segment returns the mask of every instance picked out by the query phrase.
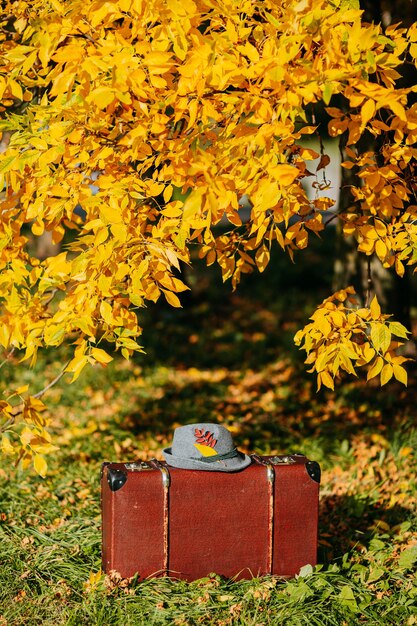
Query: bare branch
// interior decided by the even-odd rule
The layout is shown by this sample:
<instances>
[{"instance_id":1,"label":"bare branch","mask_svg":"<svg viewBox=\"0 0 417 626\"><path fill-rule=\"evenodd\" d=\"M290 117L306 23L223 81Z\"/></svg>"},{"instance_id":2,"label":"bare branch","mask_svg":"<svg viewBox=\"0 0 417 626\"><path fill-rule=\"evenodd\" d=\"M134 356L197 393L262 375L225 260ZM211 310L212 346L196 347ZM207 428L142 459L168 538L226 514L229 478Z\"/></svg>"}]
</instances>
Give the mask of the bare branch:
<instances>
[{"instance_id":1,"label":"bare branch","mask_svg":"<svg viewBox=\"0 0 417 626\"><path fill-rule=\"evenodd\" d=\"M367 309L368 308L370 304L370 300L371 290L373 284L372 282L371 263L371 259L372 258L368 257L367 262L367 284L366 297L366 301L365 305Z\"/></svg>"},{"instance_id":2,"label":"bare branch","mask_svg":"<svg viewBox=\"0 0 417 626\"><path fill-rule=\"evenodd\" d=\"M13 411L10 418L0 427L0 433L4 432L11 426L15 423L16 417L22 413L24 409L25 403L23 402L13 407ZM64 376L66 368L70 361L68 361L58 375L49 383L41 390L35 394L30 397L38 399L41 397L58 382Z\"/></svg>"},{"instance_id":3,"label":"bare branch","mask_svg":"<svg viewBox=\"0 0 417 626\"><path fill-rule=\"evenodd\" d=\"M6 357L0 364L0 369L6 364L7 364L10 358L13 354L15 351L15 347L13 347L10 351L6 356Z\"/></svg>"},{"instance_id":4,"label":"bare branch","mask_svg":"<svg viewBox=\"0 0 417 626\"><path fill-rule=\"evenodd\" d=\"M60 373L47 385L40 391L33 395L32 397L36 398L40 398L41 397L60 380L66 372L67 371L65 371L70 362L69 360L64 366Z\"/></svg>"}]
</instances>

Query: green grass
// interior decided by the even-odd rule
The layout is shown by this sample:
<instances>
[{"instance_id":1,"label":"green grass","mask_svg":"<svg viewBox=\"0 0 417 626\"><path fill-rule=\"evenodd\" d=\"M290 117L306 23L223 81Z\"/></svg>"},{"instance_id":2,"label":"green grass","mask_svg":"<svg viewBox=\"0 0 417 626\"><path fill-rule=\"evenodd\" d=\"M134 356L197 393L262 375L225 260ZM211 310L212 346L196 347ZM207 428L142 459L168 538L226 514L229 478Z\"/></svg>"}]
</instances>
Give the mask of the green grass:
<instances>
[{"instance_id":1,"label":"green grass","mask_svg":"<svg viewBox=\"0 0 417 626\"><path fill-rule=\"evenodd\" d=\"M346 380L336 392L315 392L314 382L304 371L301 355L292 348L292 335L329 288L330 270L322 274L323 262L313 251L300 268L277 257L265 275L249 277L237 294L219 285L216 273L188 277L199 287L182 311L156 306L143 313L143 343L147 352L128 363L117 357L107 368L88 369L72 387L64 379L45 397L52 420L52 431L60 449L49 457L49 472L46 480L12 465L6 456L0 463L0 626L159 625L314 625L417 624L417 508L416 465L417 423L415 408L417 378L412 368L408 390L394 383L381 389ZM176 425L195 421L218 421L233 428L237 445L246 451L260 454L301 451L321 463L323 471L320 507L319 567L306 567L297 578L287 582L271 577L240 582L224 580L214 574L193 584L167 579L130 582L100 575L101 556L99 475L102 460L127 461L159 455ZM18 357L2 369L3 388L30 383L33 393L53 379L66 357L64 349L45 354L33 371L18 365Z\"/></svg>"}]
</instances>

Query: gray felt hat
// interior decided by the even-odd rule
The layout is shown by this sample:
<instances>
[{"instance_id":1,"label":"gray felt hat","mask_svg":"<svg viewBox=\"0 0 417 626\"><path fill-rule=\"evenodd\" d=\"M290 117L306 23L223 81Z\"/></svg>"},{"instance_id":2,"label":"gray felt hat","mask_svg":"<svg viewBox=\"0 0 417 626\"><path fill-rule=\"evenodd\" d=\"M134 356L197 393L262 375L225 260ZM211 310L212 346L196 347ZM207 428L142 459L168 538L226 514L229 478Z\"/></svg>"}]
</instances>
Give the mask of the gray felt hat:
<instances>
[{"instance_id":1,"label":"gray felt hat","mask_svg":"<svg viewBox=\"0 0 417 626\"><path fill-rule=\"evenodd\" d=\"M177 468L210 471L235 472L248 466L251 462L250 457L238 451L234 446L231 434L225 427L211 423L198 423L179 427L175 429L173 438L172 447L162 450L167 464Z\"/></svg>"}]
</instances>

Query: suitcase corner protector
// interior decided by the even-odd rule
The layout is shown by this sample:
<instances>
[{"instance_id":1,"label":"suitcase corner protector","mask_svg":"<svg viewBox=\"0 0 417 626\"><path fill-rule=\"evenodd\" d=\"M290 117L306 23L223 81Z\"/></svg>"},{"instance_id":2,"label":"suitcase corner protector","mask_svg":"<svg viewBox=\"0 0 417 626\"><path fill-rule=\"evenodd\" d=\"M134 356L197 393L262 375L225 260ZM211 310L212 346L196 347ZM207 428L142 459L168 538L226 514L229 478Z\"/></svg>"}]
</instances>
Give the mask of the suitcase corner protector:
<instances>
[{"instance_id":1,"label":"suitcase corner protector","mask_svg":"<svg viewBox=\"0 0 417 626\"><path fill-rule=\"evenodd\" d=\"M123 487L127 480L128 476L127 471L119 469L111 468L107 468L107 482L109 486L111 491L113 492L117 491Z\"/></svg>"},{"instance_id":2,"label":"suitcase corner protector","mask_svg":"<svg viewBox=\"0 0 417 626\"><path fill-rule=\"evenodd\" d=\"M318 483L320 483L321 477L321 469L319 463L315 461L307 461L305 466L307 472L311 479Z\"/></svg>"}]
</instances>

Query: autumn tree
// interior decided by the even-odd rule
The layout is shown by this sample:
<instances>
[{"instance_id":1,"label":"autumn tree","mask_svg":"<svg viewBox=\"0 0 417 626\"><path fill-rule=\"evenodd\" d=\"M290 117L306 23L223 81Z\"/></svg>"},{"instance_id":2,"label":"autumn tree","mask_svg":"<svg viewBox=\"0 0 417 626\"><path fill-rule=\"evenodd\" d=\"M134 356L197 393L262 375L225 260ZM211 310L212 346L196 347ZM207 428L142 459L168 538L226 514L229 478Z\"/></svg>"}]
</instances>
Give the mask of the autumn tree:
<instances>
[{"instance_id":1,"label":"autumn tree","mask_svg":"<svg viewBox=\"0 0 417 626\"><path fill-rule=\"evenodd\" d=\"M417 25L383 27L364 22L357 0L106 0L10 0L2 3L0 85L2 119L0 129L11 140L0 156L1 200L0 247L0 342L6 356L17 351L23 363L34 364L38 350L68 342L73 352L63 370L74 382L87 364L107 364L113 357L102 347L112 344L126 359L139 349L141 308L161 298L177 308L187 287L181 279L180 264L190 262L190 247L199 247L201 257L220 266L223 278L236 287L243 273L266 269L272 246L278 245L291 256L336 219L326 186L317 181L315 198L308 198L302 183L307 176L316 180L330 158L304 146L303 138L322 133L315 110L325 106L328 135L340 140L344 155L343 169L354 173L359 183L342 190L350 198L337 217L346 236L354 237L358 251L369 258L374 255L400 276L417 261L417 231L413 161L416 155L417 107L412 97L417 88L401 86L402 69L417 62ZM333 388L341 373L366 368L368 379L379 376L382 385L393 377L406 384L407 375L396 349L407 337L406 328L382 312L377 300L361 302L348 284L319 305L309 324L296 335L295 342L307 351L307 360L321 385ZM45 474L45 455L53 448L41 400L19 388L2 403L2 450ZM58 254L39 261L28 246L29 237L38 238L47 230L55 242L69 241ZM252 207L249 220L242 224L239 202L245 193ZM374 137L381 149L363 149L363 137ZM231 225L224 234L215 228L223 218ZM310 163L321 156L316 169Z\"/></svg>"},{"instance_id":2,"label":"autumn tree","mask_svg":"<svg viewBox=\"0 0 417 626\"><path fill-rule=\"evenodd\" d=\"M355 238L343 236L343 223L339 220L336 230L336 245L333 284L335 291L348 284L353 284L361 297L365 299L370 285L384 308L388 308L398 321L402 322L407 328L411 328L412 267L405 265L403 277L384 267L376 255L367 256L358 252ZM417 5L407 0L360 0L360 7L363 11L362 20L369 22L381 23L383 30L399 22L408 27L417 21ZM386 140L386 133L375 136L368 132L361 135L360 148L361 152L372 151L378 154L382 149ZM401 77L397 82L397 87L411 87L417 83L417 70L415 64L407 62L406 57L400 69ZM347 189L351 185L360 186L361 182L356 168L350 169L342 168L341 177L341 189ZM340 193L338 209L343 210L349 208L351 201L350 194ZM415 353L415 343L410 339L404 348L407 353ZM408 94L408 104L416 102L416 94ZM325 128L326 120L322 119L320 128Z\"/></svg>"}]
</instances>

